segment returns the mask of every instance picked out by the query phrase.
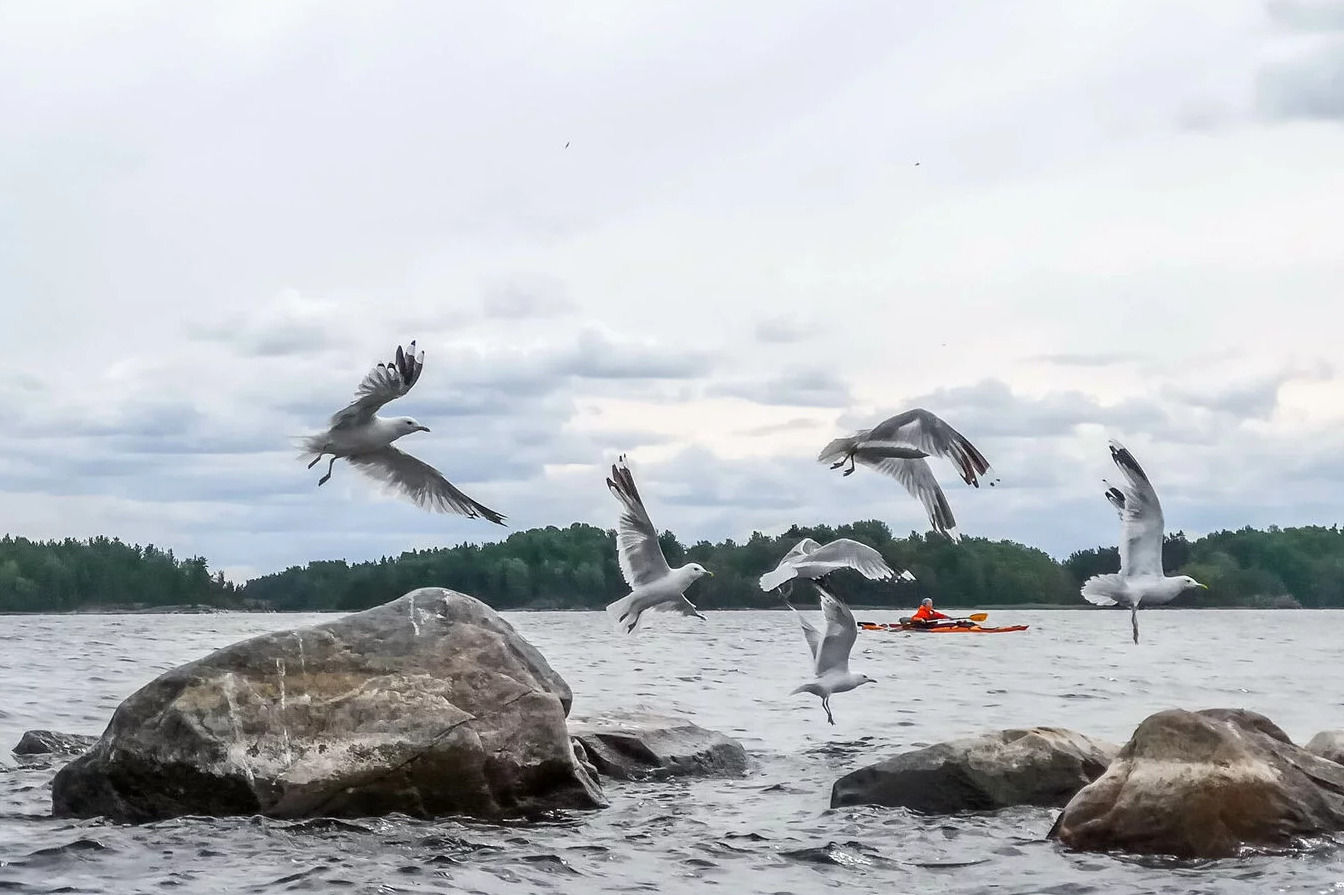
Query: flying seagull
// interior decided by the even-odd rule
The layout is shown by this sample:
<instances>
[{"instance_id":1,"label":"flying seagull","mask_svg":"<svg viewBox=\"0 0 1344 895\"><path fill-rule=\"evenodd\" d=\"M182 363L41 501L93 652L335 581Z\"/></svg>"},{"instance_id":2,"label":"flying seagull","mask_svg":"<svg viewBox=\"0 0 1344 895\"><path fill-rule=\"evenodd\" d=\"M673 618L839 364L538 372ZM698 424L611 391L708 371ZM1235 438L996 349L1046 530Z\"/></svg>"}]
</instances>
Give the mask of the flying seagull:
<instances>
[{"instance_id":1,"label":"flying seagull","mask_svg":"<svg viewBox=\"0 0 1344 895\"><path fill-rule=\"evenodd\" d=\"M653 608L665 609L700 618L705 618L684 595L684 591L699 578L713 573L694 562L674 569L669 567L658 540L658 535L645 508L625 459L622 455L611 469L611 476L606 480L608 488L621 504L617 541L618 560L623 577L632 590L630 594L608 605L606 611L626 635L635 632L644 611Z\"/></svg>"},{"instance_id":2,"label":"flying seagull","mask_svg":"<svg viewBox=\"0 0 1344 895\"><path fill-rule=\"evenodd\" d=\"M926 459L932 455L952 460L965 483L978 488L982 477L992 486L998 483L987 460L967 439L940 418L927 410L916 408L889 418L876 426L830 442L818 457L819 462L830 462L833 470L849 464L844 476L854 473L856 462L896 479L923 504L934 529L947 535L954 541L959 539L951 508Z\"/></svg>"},{"instance_id":3,"label":"flying seagull","mask_svg":"<svg viewBox=\"0 0 1344 895\"><path fill-rule=\"evenodd\" d=\"M354 401L331 417L328 432L301 438L303 450L302 459L312 458L308 465L310 469L325 455L331 454L328 470L318 482L319 486L330 480L336 459L344 458L363 473L398 491L422 508L431 511L458 513L471 518L480 517L501 525L505 516L480 504L456 488L435 468L393 446L392 442L410 433L431 431L411 417L383 418L376 412L386 404L408 393L418 380L423 368L423 350L417 356L413 340L408 350L398 347L392 362L377 364L359 384Z\"/></svg>"},{"instance_id":4,"label":"flying seagull","mask_svg":"<svg viewBox=\"0 0 1344 895\"><path fill-rule=\"evenodd\" d=\"M790 695L806 692L819 696L829 724L835 724L829 703L830 695L852 690L863 684L877 682L865 675L850 672L848 668L849 655L857 637L858 629L852 611L822 586L814 582L820 594L821 607L826 625L825 633L820 632L789 603L798 618L814 660L814 680L791 691Z\"/></svg>"},{"instance_id":5,"label":"flying seagull","mask_svg":"<svg viewBox=\"0 0 1344 895\"><path fill-rule=\"evenodd\" d=\"M1137 611L1142 604L1165 604L1188 589L1207 587L1189 576L1165 576L1162 563L1162 548L1164 536L1164 517L1157 495L1150 481L1131 453L1115 440L1110 440L1110 451L1113 460L1124 476L1125 482L1119 487L1103 480L1107 488L1105 495L1117 510L1121 520L1121 535L1119 544L1120 572L1092 576L1082 586L1081 595L1094 604L1108 606L1119 603L1130 606L1134 644L1139 642Z\"/></svg>"},{"instance_id":6,"label":"flying seagull","mask_svg":"<svg viewBox=\"0 0 1344 895\"><path fill-rule=\"evenodd\" d=\"M914 575L904 570L898 576L874 548L851 539L843 538L834 540L823 546L811 538L804 538L787 552L775 569L761 576L759 583L762 590L767 591L786 585L794 578L801 578L824 581L826 576L839 569L848 568L855 570L871 580L885 580L898 577L907 581L915 581Z\"/></svg>"}]
</instances>

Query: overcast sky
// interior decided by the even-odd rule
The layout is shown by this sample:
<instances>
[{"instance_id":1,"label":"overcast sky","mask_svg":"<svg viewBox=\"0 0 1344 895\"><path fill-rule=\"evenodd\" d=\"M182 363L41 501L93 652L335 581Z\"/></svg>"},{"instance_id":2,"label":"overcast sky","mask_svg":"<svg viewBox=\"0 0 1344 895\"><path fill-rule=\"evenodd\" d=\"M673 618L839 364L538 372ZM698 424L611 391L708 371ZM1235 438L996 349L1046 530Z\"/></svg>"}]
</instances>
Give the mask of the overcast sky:
<instances>
[{"instance_id":1,"label":"overcast sky","mask_svg":"<svg viewBox=\"0 0 1344 895\"><path fill-rule=\"evenodd\" d=\"M613 527L617 506L602 484L605 464L627 451L656 524L692 541L780 531L790 524L884 518L898 534L928 528L918 501L870 471L842 478L814 460L830 438L917 404L943 416L981 447L1003 479L996 490L966 488L945 462L936 466L964 533L1034 543L1056 555L1116 539L1117 522L1098 481L1111 473L1106 437L1124 440L1156 482L1171 530L1337 522L1344 514L1344 3L1204 2L677 3L82 3L0 2L0 415L0 530L36 538L106 534L204 556L235 579L318 558L362 559L578 520ZM343 463L326 487L296 459L287 437L320 428L371 365L414 337L427 354L421 383L394 407L433 428L400 443L509 520L508 530L391 500Z\"/></svg>"}]
</instances>

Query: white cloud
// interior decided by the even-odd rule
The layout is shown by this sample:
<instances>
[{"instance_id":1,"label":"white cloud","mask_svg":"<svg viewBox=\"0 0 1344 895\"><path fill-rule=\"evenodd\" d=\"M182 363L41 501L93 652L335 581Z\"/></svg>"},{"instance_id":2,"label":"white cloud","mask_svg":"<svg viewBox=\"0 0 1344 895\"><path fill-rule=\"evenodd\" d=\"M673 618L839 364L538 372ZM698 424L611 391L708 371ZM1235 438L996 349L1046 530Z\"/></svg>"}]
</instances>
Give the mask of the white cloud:
<instances>
[{"instance_id":1,"label":"white cloud","mask_svg":"<svg viewBox=\"0 0 1344 895\"><path fill-rule=\"evenodd\" d=\"M308 558L369 555L499 534L382 499L349 469L319 491L283 439L321 424L372 364L412 337L427 351L426 375L405 406L435 430L408 446L518 526L614 518L600 475L614 453L631 450L659 487L662 524L690 540L870 515L922 529L920 509L893 483L838 479L811 459L830 436L922 402L980 444L1005 480L992 494L945 482L963 530L1039 543L1057 553L1113 538L1113 516L1095 491L1110 433L1128 439L1158 481L1173 528L1338 520L1344 495L1326 449L1344 435L1337 358L1344 136L1328 87L1339 63L1337 5L1296 0L1135 0L1066 4L796 4L378 9L352 3L207 6L150 1L102 8L58 1L0 8L0 296L13 305L0 336L7 374L0 382L0 508L11 531L40 537L108 533L202 553L227 568L266 570Z\"/></svg>"}]
</instances>

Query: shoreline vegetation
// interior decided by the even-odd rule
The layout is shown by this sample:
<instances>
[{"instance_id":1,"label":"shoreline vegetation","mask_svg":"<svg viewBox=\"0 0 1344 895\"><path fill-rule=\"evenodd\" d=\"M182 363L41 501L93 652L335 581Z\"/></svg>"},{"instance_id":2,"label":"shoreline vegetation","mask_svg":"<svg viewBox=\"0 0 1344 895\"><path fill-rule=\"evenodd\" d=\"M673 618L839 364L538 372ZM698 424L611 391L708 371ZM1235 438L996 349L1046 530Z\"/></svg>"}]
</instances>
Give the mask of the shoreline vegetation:
<instances>
[{"instance_id":1,"label":"shoreline vegetation","mask_svg":"<svg viewBox=\"0 0 1344 895\"><path fill-rule=\"evenodd\" d=\"M316 561L237 584L210 570L205 557L177 558L170 549L128 544L111 537L41 542L7 535L0 539L0 613L141 613L235 611L350 611L368 608L421 585L443 586L476 596L498 610L597 610L628 592L617 566L613 531L577 523L516 532L502 541L414 551L366 562ZM693 587L692 601L703 610L785 608L779 594L761 592L756 582L799 539L849 537L875 547L894 568L910 569L917 581L873 582L846 571L837 574L838 588L856 611L911 610L927 595L943 610L1089 609L1077 591L1087 577L1119 568L1116 547L1081 549L1060 562L1041 550L1011 541L964 537L958 545L935 533L894 537L885 522L869 520L837 526L795 526L777 537L755 532L746 540L684 545L669 531L659 537L671 565L695 561L716 572ZM1344 608L1344 532L1336 525L1218 531L1192 541L1177 531L1164 542L1164 565L1171 574L1189 574L1210 585L1207 593L1179 598L1170 608ZM811 589L799 583L792 597L804 606L812 600Z\"/></svg>"}]
</instances>

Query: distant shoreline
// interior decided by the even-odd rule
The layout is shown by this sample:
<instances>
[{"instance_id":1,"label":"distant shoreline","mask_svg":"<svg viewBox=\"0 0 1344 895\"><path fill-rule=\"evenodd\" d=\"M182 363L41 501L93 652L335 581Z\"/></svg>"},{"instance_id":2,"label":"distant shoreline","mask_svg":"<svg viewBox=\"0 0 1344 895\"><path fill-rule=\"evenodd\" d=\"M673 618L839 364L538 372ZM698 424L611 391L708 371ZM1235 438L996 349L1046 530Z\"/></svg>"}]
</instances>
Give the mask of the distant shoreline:
<instances>
[{"instance_id":1,"label":"distant shoreline","mask_svg":"<svg viewBox=\"0 0 1344 895\"><path fill-rule=\"evenodd\" d=\"M262 615L331 613L348 614L359 610L324 608L297 610L250 609L199 606L132 607L106 606L53 611L36 611L30 612L0 611L0 617L103 615L164 615L253 614ZM978 612L990 613L1024 611L1128 611L1124 606L1101 607L1083 603L1078 605L1042 604L1013 604L957 607L939 606L939 611L954 616ZM1165 610L1237 611L1270 611L1302 609L1308 607L1282 607L1160 605L1144 607L1144 611ZM602 612L601 607L587 608L557 607L521 607L495 610L502 613L551 612ZM850 604L852 611L869 613L886 612L913 613L916 607ZM788 611L783 605L762 607L729 607L704 610L718 612ZM808 609L807 604L800 604L800 608ZM1321 607L1327 609L1339 607Z\"/></svg>"}]
</instances>

